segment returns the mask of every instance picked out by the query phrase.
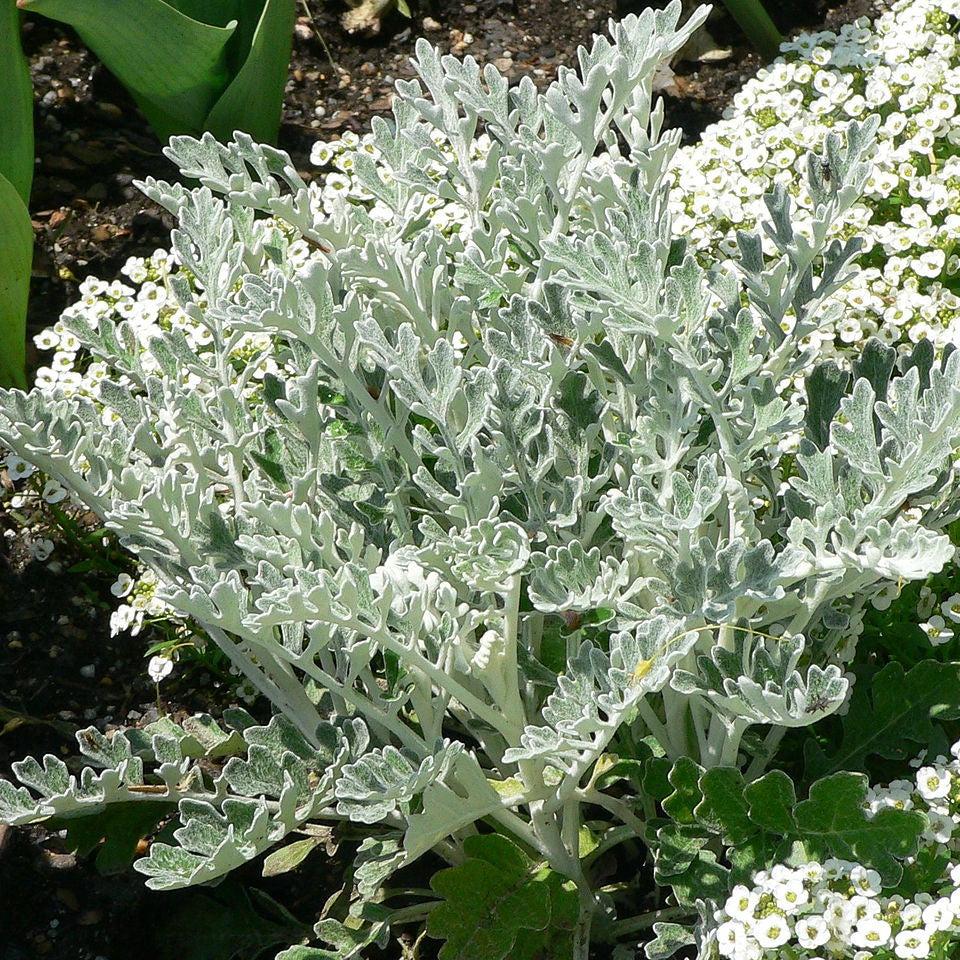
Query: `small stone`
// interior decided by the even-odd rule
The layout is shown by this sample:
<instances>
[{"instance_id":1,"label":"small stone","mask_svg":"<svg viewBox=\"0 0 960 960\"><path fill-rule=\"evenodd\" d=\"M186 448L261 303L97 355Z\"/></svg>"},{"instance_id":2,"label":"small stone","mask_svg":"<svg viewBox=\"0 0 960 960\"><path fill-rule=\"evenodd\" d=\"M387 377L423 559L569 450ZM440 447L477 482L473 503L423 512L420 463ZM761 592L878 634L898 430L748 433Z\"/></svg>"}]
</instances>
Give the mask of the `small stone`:
<instances>
[{"instance_id":1,"label":"small stone","mask_svg":"<svg viewBox=\"0 0 960 960\"><path fill-rule=\"evenodd\" d=\"M110 102L98 102L97 106L100 111L106 115L114 119L121 119L123 116L123 112L120 107Z\"/></svg>"},{"instance_id":2,"label":"small stone","mask_svg":"<svg viewBox=\"0 0 960 960\"><path fill-rule=\"evenodd\" d=\"M88 664L81 667L79 672L82 677L89 679L93 678L96 673L96 668L95 664Z\"/></svg>"},{"instance_id":3,"label":"small stone","mask_svg":"<svg viewBox=\"0 0 960 960\"><path fill-rule=\"evenodd\" d=\"M512 59L503 57L494 60L493 64L497 69L503 73L509 72L514 66Z\"/></svg>"},{"instance_id":4,"label":"small stone","mask_svg":"<svg viewBox=\"0 0 960 960\"><path fill-rule=\"evenodd\" d=\"M422 24L423 29L428 32L435 32L441 30L442 26L438 21L433 18L428 16L423 19Z\"/></svg>"},{"instance_id":5,"label":"small stone","mask_svg":"<svg viewBox=\"0 0 960 960\"><path fill-rule=\"evenodd\" d=\"M294 31L296 38L302 41L309 41L313 36L313 32L309 25L305 23L299 22L295 26Z\"/></svg>"},{"instance_id":6,"label":"small stone","mask_svg":"<svg viewBox=\"0 0 960 960\"><path fill-rule=\"evenodd\" d=\"M360 69L361 74L368 76L372 76L376 74L377 70L376 66L372 62L368 61L361 64Z\"/></svg>"},{"instance_id":7,"label":"small stone","mask_svg":"<svg viewBox=\"0 0 960 960\"><path fill-rule=\"evenodd\" d=\"M321 104L317 104L314 109L314 113L316 117L323 118L326 114L326 108Z\"/></svg>"}]
</instances>

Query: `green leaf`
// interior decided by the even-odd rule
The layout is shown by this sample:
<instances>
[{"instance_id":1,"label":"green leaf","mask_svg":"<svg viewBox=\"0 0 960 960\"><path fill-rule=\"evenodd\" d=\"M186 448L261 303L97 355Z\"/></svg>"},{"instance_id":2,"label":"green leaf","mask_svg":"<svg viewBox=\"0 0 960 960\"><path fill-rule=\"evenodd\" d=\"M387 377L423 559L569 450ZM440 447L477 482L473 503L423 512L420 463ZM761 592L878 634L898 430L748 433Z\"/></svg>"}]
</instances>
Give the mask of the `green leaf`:
<instances>
[{"instance_id":1,"label":"green leaf","mask_svg":"<svg viewBox=\"0 0 960 960\"><path fill-rule=\"evenodd\" d=\"M283 951L276 956L275 960L337 960L337 954L331 951L319 948L300 945L295 945Z\"/></svg>"},{"instance_id":2,"label":"green leaf","mask_svg":"<svg viewBox=\"0 0 960 960\"><path fill-rule=\"evenodd\" d=\"M695 937L689 927L678 924L665 922L659 922L654 924L653 928L656 938L645 945L644 950L647 960L666 960L680 950L695 943Z\"/></svg>"},{"instance_id":3,"label":"green leaf","mask_svg":"<svg viewBox=\"0 0 960 960\"><path fill-rule=\"evenodd\" d=\"M843 719L843 734L839 745L830 756L812 739L805 746L805 773L812 779L842 770L865 771L867 758L874 755L889 759L905 759L917 753L916 745L928 747L935 736L934 722L960 718L960 663L941 663L927 659L905 672L902 664L895 661L887 664L868 681L861 680L854 687L849 711Z\"/></svg>"},{"instance_id":4,"label":"green leaf","mask_svg":"<svg viewBox=\"0 0 960 960\"><path fill-rule=\"evenodd\" d=\"M669 878L669 883L679 903L686 906L694 906L698 900L721 900L730 888L730 872L718 862L715 854L708 850L701 850L699 855L682 874Z\"/></svg>"},{"instance_id":5,"label":"green leaf","mask_svg":"<svg viewBox=\"0 0 960 960\"><path fill-rule=\"evenodd\" d=\"M808 854L819 859L832 856L851 860L874 867L880 874L885 886L895 886L902 874L901 860L916 854L920 836L927 820L920 812L886 808L880 811L871 819L867 818L864 811L868 787L866 775L842 772L818 781L810 789L809 799L798 804L795 811L798 838L803 844Z\"/></svg>"},{"instance_id":6,"label":"green leaf","mask_svg":"<svg viewBox=\"0 0 960 960\"><path fill-rule=\"evenodd\" d=\"M889 381L894 368L897 352L876 338L869 338L859 357L855 358L852 367L853 379L865 378L870 383L878 399L885 400Z\"/></svg>"},{"instance_id":7,"label":"green leaf","mask_svg":"<svg viewBox=\"0 0 960 960\"><path fill-rule=\"evenodd\" d=\"M308 837L285 846L269 854L264 860L262 870L262 876L271 877L287 873L297 868L322 841L317 837Z\"/></svg>"},{"instance_id":8,"label":"green leaf","mask_svg":"<svg viewBox=\"0 0 960 960\"><path fill-rule=\"evenodd\" d=\"M427 931L431 937L446 941L439 953L440 960L532 960L537 957L570 955L570 943L565 943L578 915L577 895L564 884L562 878L539 862L532 861L521 849L505 837L491 834L470 836L464 843L465 863L441 871L431 880L431 886L445 901L430 914Z\"/></svg>"},{"instance_id":9,"label":"green leaf","mask_svg":"<svg viewBox=\"0 0 960 960\"><path fill-rule=\"evenodd\" d=\"M26 314L33 253L33 234L30 216L22 198L11 182L0 173L0 384L26 388L25 361Z\"/></svg>"},{"instance_id":10,"label":"green leaf","mask_svg":"<svg viewBox=\"0 0 960 960\"><path fill-rule=\"evenodd\" d=\"M830 426L838 410L849 380L849 374L828 361L818 365L807 379L806 386L808 404L806 414L806 435L822 451L830 441Z\"/></svg>"},{"instance_id":11,"label":"green leaf","mask_svg":"<svg viewBox=\"0 0 960 960\"><path fill-rule=\"evenodd\" d=\"M207 115L228 83L227 47L236 25L221 27L195 20L162 0L23 0L23 9L72 26L84 42L129 91L160 138L164 140L177 133L198 133L204 129Z\"/></svg>"},{"instance_id":12,"label":"green leaf","mask_svg":"<svg viewBox=\"0 0 960 960\"><path fill-rule=\"evenodd\" d=\"M700 779L700 787L703 797L695 812L698 819L720 834L724 844L731 845L742 843L756 832L756 826L750 816L749 806L744 794L744 781L740 770L730 767L718 767L706 771Z\"/></svg>"},{"instance_id":13,"label":"green leaf","mask_svg":"<svg viewBox=\"0 0 960 960\"><path fill-rule=\"evenodd\" d=\"M572 434L576 437L598 424L603 410L603 403L586 374L579 371L570 371L564 377L560 385L560 392L556 405L569 418Z\"/></svg>"},{"instance_id":14,"label":"green leaf","mask_svg":"<svg viewBox=\"0 0 960 960\"><path fill-rule=\"evenodd\" d=\"M764 7L762 0L724 0L724 4L753 47L768 61L776 57L783 38Z\"/></svg>"},{"instance_id":15,"label":"green leaf","mask_svg":"<svg viewBox=\"0 0 960 960\"><path fill-rule=\"evenodd\" d=\"M28 64L20 44L20 15L14 0L0 0L0 88L3 92L0 102L0 176L8 180L25 204L29 203L34 166L33 101L32 86Z\"/></svg>"},{"instance_id":16,"label":"green leaf","mask_svg":"<svg viewBox=\"0 0 960 960\"><path fill-rule=\"evenodd\" d=\"M244 63L206 117L205 128L225 142L239 129L259 141L272 143L276 141L279 129L296 12L296 0L266 0Z\"/></svg>"},{"instance_id":17,"label":"green leaf","mask_svg":"<svg viewBox=\"0 0 960 960\"><path fill-rule=\"evenodd\" d=\"M793 813L796 802L796 796L793 783L788 775L775 769L759 779L748 784L744 789L744 796L748 804L750 817L753 822L766 830L786 836L795 831L796 827Z\"/></svg>"},{"instance_id":18,"label":"green leaf","mask_svg":"<svg viewBox=\"0 0 960 960\"><path fill-rule=\"evenodd\" d=\"M867 793L867 777L854 773L839 773L814 783L807 800L797 804L792 780L778 770L747 784L739 770L727 766L704 771L687 758L680 759L669 773L674 792L662 802L665 812L674 819L657 827L654 845L657 880L670 885L682 903L693 903L697 897L717 896L714 889L724 871L706 845L713 836L722 839L731 868L730 881L746 881L753 873L789 856L794 845L800 843L809 857L837 857L853 860L878 870L887 885L897 883L902 869L900 861L914 855L926 820L921 813L888 808L869 820L863 811Z\"/></svg>"},{"instance_id":19,"label":"green leaf","mask_svg":"<svg viewBox=\"0 0 960 960\"><path fill-rule=\"evenodd\" d=\"M269 948L277 948L304 937L310 931L294 920L267 895L257 890L246 891L239 884L228 882L209 892L197 890L180 902L178 907L165 914L161 935L157 937L156 957L160 960L234 960L256 957ZM323 953L312 956L310 960L326 960Z\"/></svg>"},{"instance_id":20,"label":"green leaf","mask_svg":"<svg viewBox=\"0 0 960 960\"><path fill-rule=\"evenodd\" d=\"M674 765L668 775L670 785L674 788L674 792L664 799L663 806L666 813L679 824L691 824L695 822L694 810L703 797L699 782L703 769L690 758L682 757Z\"/></svg>"},{"instance_id":21,"label":"green leaf","mask_svg":"<svg viewBox=\"0 0 960 960\"><path fill-rule=\"evenodd\" d=\"M109 806L95 816L76 818L53 818L47 823L50 830L66 830L67 846L81 856L87 856L99 847L95 861L98 872L105 875L120 873L130 867L136 854L137 846L140 840L152 833L160 822L177 808L175 803L157 803L127 802Z\"/></svg>"}]
</instances>

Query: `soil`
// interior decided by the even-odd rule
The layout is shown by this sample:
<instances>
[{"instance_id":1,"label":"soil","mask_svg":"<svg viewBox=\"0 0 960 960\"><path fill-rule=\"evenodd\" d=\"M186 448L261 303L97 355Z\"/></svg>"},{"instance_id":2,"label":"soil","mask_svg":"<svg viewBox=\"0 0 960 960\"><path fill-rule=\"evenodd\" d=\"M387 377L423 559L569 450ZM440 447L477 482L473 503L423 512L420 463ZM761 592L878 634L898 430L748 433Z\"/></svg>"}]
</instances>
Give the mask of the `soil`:
<instances>
[{"instance_id":1,"label":"soil","mask_svg":"<svg viewBox=\"0 0 960 960\"><path fill-rule=\"evenodd\" d=\"M55 322L85 276L113 277L126 259L167 245L171 218L139 194L132 182L147 175L173 180L177 173L125 92L70 32L43 18L29 18L22 35L34 78L38 159L32 201L36 246L28 328L31 335ZM374 37L349 36L339 25L337 5L301 0L280 140L304 175L310 177L309 153L314 141L368 129L370 116L388 111L394 80L412 75L408 59L421 33L447 51L491 62L514 79L528 74L541 86L554 79L558 65L574 63L576 47L605 26L608 17L625 15L647 5L636 0L439 0L417 4L413 22L393 13ZM8 536L0 547L0 774L24 754L73 756L73 729L89 724L145 723L157 715L156 691L143 674L146 637L109 638L108 615L117 602L108 591L115 573L70 573L71 548L58 546L58 567L29 561L22 543ZM262 930L272 909L262 899L253 904L238 882L206 895L204 926L221 915L224 940L195 942L196 897L148 893L138 875L99 876L91 862L70 854L62 837L39 827L20 831L0 828L0 960L126 960L134 957L227 960L236 946L238 960L254 960L258 945L235 939L244 932L237 918L255 909ZM665 96L668 126L680 126L688 143L720 115L733 94L761 65L721 6L709 25L718 46L731 49L726 60L676 64L678 96ZM336 858L313 857L295 876L262 881L255 863L239 877L280 899L303 923L336 885ZM782 31L840 24L874 12L870 0L767 0L767 9ZM162 710L212 711L228 697L223 678L199 672L163 690L175 700L158 704ZM1 525L14 530L15 520L0 517ZM30 344L32 364L42 363Z\"/></svg>"}]
</instances>

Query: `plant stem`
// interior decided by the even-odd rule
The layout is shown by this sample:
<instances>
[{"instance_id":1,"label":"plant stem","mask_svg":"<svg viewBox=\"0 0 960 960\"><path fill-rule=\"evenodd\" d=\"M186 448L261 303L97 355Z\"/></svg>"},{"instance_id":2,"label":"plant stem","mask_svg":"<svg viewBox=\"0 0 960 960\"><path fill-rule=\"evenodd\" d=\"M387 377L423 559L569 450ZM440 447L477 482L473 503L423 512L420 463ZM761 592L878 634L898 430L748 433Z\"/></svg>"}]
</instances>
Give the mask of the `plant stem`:
<instances>
[{"instance_id":1,"label":"plant stem","mask_svg":"<svg viewBox=\"0 0 960 960\"><path fill-rule=\"evenodd\" d=\"M573 936L573 947L571 960L589 960L590 946L590 936L593 918L596 908L596 903L592 893L588 888L578 884L579 902L579 913Z\"/></svg>"},{"instance_id":2,"label":"plant stem","mask_svg":"<svg viewBox=\"0 0 960 960\"><path fill-rule=\"evenodd\" d=\"M621 938L638 931L650 928L654 923L690 914L686 908L679 906L673 906L654 910L615 922L612 927L612 932L616 938Z\"/></svg>"}]
</instances>

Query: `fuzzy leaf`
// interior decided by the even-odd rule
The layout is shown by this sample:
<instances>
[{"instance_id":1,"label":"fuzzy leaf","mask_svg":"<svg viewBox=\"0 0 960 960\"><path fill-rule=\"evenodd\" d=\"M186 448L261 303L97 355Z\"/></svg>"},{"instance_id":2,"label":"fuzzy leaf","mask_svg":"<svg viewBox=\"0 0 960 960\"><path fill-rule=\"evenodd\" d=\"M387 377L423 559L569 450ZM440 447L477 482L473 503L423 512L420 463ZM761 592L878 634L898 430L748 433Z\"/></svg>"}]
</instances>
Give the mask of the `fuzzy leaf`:
<instances>
[{"instance_id":1,"label":"fuzzy leaf","mask_svg":"<svg viewBox=\"0 0 960 960\"><path fill-rule=\"evenodd\" d=\"M904 759L933 741L934 723L957 718L960 714L960 664L926 660L905 671L902 664L895 662L888 663L868 680L855 684L849 710L842 720L843 736L833 751L828 754L813 739L807 742L805 752L807 777L815 778L842 770L864 770L869 757L876 755L888 759Z\"/></svg>"},{"instance_id":2,"label":"fuzzy leaf","mask_svg":"<svg viewBox=\"0 0 960 960\"><path fill-rule=\"evenodd\" d=\"M568 937L578 912L576 893L565 887L560 877L540 863L530 860L519 848L501 835L470 836L464 843L465 863L440 871L431 879L431 886L445 901L431 912L427 928L430 936L445 941L440 951L440 960L534 960L550 942L553 956L562 956L561 942Z\"/></svg>"},{"instance_id":3,"label":"fuzzy leaf","mask_svg":"<svg viewBox=\"0 0 960 960\"><path fill-rule=\"evenodd\" d=\"M799 803L795 810L798 836L810 856L821 859L832 856L870 865L880 873L885 886L896 886L902 873L901 861L915 854L925 825L925 817L918 812L887 808L880 811L871 819L867 818L863 809L867 795L868 782L865 776L854 773L837 773L813 783L808 799Z\"/></svg>"}]
</instances>

